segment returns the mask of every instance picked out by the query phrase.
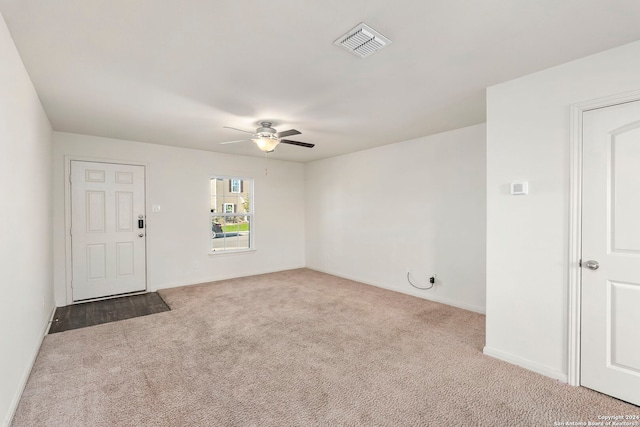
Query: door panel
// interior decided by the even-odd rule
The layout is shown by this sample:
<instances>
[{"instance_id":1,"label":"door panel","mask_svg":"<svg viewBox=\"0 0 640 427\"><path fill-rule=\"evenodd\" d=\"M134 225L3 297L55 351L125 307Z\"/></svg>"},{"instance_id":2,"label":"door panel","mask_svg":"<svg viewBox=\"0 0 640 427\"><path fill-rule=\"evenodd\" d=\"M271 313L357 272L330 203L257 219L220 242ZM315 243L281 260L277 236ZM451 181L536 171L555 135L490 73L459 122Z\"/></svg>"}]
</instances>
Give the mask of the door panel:
<instances>
[{"instance_id":1,"label":"door panel","mask_svg":"<svg viewBox=\"0 0 640 427\"><path fill-rule=\"evenodd\" d=\"M612 251L627 251L640 252L640 204L638 200L640 193L640 168L638 162L640 158L640 123L635 123L612 134L612 158L611 162L612 174L610 194L614 198L611 202L612 216Z\"/></svg>"},{"instance_id":2,"label":"door panel","mask_svg":"<svg viewBox=\"0 0 640 427\"><path fill-rule=\"evenodd\" d=\"M72 279L73 301L77 301L146 290L146 278L145 229L138 229L138 216L145 217L144 174L144 166L78 161L71 161Z\"/></svg>"},{"instance_id":3,"label":"door panel","mask_svg":"<svg viewBox=\"0 0 640 427\"><path fill-rule=\"evenodd\" d=\"M119 242L116 247L117 249L117 254L116 258L117 266L117 277L119 278L125 276L132 276L134 273L134 242Z\"/></svg>"},{"instance_id":4,"label":"door panel","mask_svg":"<svg viewBox=\"0 0 640 427\"><path fill-rule=\"evenodd\" d=\"M87 276L86 278L87 282L106 279L106 248L104 244L89 244L87 247Z\"/></svg>"},{"instance_id":5,"label":"door panel","mask_svg":"<svg viewBox=\"0 0 640 427\"><path fill-rule=\"evenodd\" d=\"M104 233L106 228L105 225L105 191L86 191L86 216L87 232L89 233L93 232Z\"/></svg>"},{"instance_id":6,"label":"door panel","mask_svg":"<svg viewBox=\"0 0 640 427\"><path fill-rule=\"evenodd\" d=\"M120 192L116 192L116 214L117 218L116 227L116 232L128 232L133 231L134 226L133 221L133 192Z\"/></svg>"},{"instance_id":7,"label":"door panel","mask_svg":"<svg viewBox=\"0 0 640 427\"><path fill-rule=\"evenodd\" d=\"M640 354L637 350L637 343L631 341L637 333L637 329L640 325L640 312L637 303L640 298L640 284L634 283L622 283L609 281L607 285L608 289L607 319L609 323L607 341L608 353L608 362L614 367L624 371L628 371L632 374L640 374Z\"/></svg>"},{"instance_id":8,"label":"door panel","mask_svg":"<svg viewBox=\"0 0 640 427\"><path fill-rule=\"evenodd\" d=\"M583 205L582 258L584 267L588 259L599 262L599 269L582 268L581 384L635 404L640 404L640 263L640 101L585 112L583 116Z\"/></svg>"}]
</instances>

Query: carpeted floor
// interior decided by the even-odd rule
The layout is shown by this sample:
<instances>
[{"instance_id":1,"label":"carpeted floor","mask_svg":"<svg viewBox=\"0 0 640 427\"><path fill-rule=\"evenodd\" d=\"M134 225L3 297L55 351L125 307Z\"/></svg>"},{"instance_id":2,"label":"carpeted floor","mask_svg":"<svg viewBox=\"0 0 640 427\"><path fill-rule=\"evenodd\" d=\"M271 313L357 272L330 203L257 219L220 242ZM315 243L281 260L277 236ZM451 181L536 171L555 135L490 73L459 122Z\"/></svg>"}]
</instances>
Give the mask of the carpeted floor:
<instances>
[{"instance_id":1,"label":"carpeted floor","mask_svg":"<svg viewBox=\"0 0 640 427\"><path fill-rule=\"evenodd\" d=\"M46 336L12 425L18 426L392 426L552 426L561 423L599 421L598 416L640 414L640 409L584 388L576 388L483 355L485 316L365 285L305 269L160 291L173 311Z\"/></svg>"}]
</instances>

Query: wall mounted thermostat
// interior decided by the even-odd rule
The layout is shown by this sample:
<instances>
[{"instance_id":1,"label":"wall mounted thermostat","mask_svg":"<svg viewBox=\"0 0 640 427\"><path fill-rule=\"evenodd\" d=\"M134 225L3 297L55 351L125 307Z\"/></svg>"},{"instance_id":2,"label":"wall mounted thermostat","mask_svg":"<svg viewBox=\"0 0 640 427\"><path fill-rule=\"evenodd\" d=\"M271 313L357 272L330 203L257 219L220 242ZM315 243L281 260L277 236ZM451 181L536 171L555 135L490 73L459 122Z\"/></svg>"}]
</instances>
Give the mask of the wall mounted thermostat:
<instances>
[{"instance_id":1,"label":"wall mounted thermostat","mask_svg":"<svg viewBox=\"0 0 640 427\"><path fill-rule=\"evenodd\" d=\"M510 186L510 191L511 195L527 195L528 193L528 182L512 182Z\"/></svg>"}]
</instances>

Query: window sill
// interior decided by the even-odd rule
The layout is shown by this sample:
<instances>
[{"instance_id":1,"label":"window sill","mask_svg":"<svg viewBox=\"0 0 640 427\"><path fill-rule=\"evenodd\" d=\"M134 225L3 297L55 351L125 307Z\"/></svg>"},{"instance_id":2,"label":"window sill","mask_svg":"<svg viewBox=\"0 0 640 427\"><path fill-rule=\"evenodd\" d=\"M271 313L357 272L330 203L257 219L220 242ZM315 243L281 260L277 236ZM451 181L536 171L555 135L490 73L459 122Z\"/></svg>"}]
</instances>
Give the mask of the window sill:
<instances>
[{"instance_id":1,"label":"window sill","mask_svg":"<svg viewBox=\"0 0 640 427\"><path fill-rule=\"evenodd\" d=\"M214 251L210 251L208 255L211 256L232 255L244 254L249 253L255 253L257 249L242 249L240 250L226 250Z\"/></svg>"}]
</instances>

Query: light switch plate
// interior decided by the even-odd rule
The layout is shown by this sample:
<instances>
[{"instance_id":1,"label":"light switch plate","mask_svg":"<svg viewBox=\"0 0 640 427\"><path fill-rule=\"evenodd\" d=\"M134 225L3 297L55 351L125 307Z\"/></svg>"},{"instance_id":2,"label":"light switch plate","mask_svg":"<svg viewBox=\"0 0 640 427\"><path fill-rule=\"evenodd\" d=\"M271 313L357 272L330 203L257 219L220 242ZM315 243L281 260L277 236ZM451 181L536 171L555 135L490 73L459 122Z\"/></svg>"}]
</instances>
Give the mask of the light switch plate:
<instances>
[{"instance_id":1,"label":"light switch plate","mask_svg":"<svg viewBox=\"0 0 640 427\"><path fill-rule=\"evenodd\" d=\"M161 208L160 205L156 204L153 204L152 207L152 211L153 213L157 213L160 212Z\"/></svg>"}]
</instances>

